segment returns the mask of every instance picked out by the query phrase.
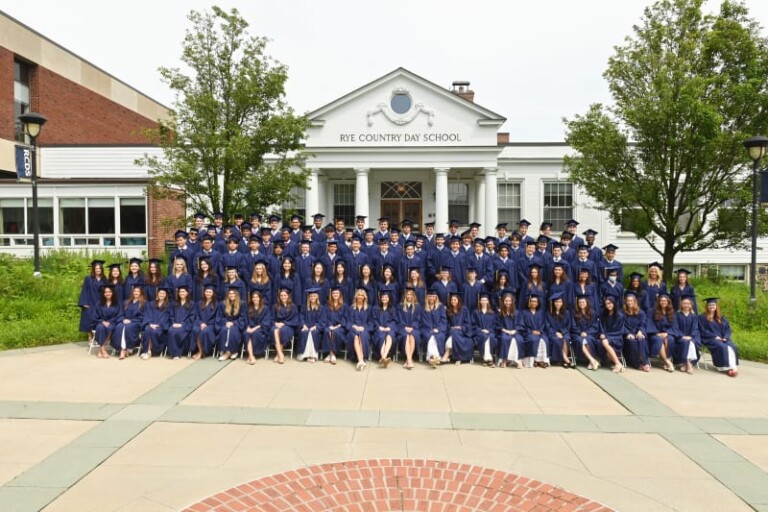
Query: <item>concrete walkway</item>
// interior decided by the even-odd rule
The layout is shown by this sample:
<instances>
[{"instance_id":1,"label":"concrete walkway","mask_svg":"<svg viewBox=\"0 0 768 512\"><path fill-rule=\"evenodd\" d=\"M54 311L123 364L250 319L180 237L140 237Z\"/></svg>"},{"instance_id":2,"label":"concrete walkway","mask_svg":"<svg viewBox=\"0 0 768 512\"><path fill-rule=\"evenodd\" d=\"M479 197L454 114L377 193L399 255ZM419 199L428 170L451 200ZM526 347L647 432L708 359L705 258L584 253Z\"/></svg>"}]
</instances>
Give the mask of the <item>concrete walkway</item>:
<instances>
[{"instance_id":1,"label":"concrete walkway","mask_svg":"<svg viewBox=\"0 0 768 512\"><path fill-rule=\"evenodd\" d=\"M368 459L422 459L469 464L541 481L622 511L677 510L768 510L768 366L746 362L736 380L706 369L692 376L655 369L651 373L545 369L489 369L478 365L444 366L434 370L420 364L411 372L392 365L387 371L373 366L359 373L347 362L336 366L288 361L284 366L261 360L253 367L237 361L109 360L88 356L82 343L0 353L0 510L101 511L165 511L182 509L226 489L270 475L321 464Z\"/></svg>"}]
</instances>

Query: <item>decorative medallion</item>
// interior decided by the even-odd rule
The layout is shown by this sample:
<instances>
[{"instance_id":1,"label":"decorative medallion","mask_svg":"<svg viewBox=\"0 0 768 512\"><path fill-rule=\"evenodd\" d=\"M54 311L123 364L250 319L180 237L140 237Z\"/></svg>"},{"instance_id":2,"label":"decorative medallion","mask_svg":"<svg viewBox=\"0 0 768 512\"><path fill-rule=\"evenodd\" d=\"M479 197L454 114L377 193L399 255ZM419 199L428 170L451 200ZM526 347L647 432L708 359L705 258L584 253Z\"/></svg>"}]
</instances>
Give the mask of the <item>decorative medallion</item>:
<instances>
[{"instance_id":1,"label":"decorative medallion","mask_svg":"<svg viewBox=\"0 0 768 512\"><path fill-rule=\"evenodd\" d=\"M432 126L434 122L434 110L426 108L423 103L414 103L409 91L404 87L399 87L393 90L389 103L382 102L376 105L376 107L367 112L367 121L369 126L374 125L374 118L377 114L381 113L391 122L398 125L404 125L409 123L415 119L419 114L426 114L429 126Z\"/></svg>"}]
</instances>

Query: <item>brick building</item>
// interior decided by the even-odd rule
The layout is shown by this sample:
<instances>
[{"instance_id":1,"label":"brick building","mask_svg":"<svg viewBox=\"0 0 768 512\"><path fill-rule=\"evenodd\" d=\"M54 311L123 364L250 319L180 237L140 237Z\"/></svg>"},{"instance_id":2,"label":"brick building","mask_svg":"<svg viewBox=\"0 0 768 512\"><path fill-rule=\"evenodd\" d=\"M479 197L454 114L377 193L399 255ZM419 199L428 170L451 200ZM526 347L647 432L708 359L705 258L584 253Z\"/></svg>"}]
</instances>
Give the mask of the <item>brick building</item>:
<instances>
[{"instance_id":1,"label":"brick building","mask_svg":"<svg viewBox=\"0 0 768 512\"><path fill-rule=\"evenodd\" d=\"M38 138L39 202L42 248L91 249L113 248L135 256L146 251L152 254L162 253L164 241L174 229L166 220L184 217L183 202L146 197L147 171L136 166L134 160L158 149L148 146L141 130L156 126L156 120L166 115L166 107L11 17L0 11L0 251L21 255L31 254L31 186L16 180L14 146L27 142L16 117L25 112L33 111L46 116L48 121Z\"/></svg>"}]
</instances>

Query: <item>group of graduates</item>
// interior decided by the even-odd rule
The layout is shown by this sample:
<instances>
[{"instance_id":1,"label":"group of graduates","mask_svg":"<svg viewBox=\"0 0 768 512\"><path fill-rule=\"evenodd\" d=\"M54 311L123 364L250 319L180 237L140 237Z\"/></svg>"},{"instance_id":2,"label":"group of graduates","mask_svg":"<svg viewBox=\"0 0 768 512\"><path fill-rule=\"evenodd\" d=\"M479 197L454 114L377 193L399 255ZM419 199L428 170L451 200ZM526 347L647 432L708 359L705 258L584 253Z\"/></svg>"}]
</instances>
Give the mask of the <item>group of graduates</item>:
<instances>
[{"instance_id":1,"label":"group of graduates","mask_svg":"<svg viewBox=\"0 0 768 512\"><path fill-rule=\"evenodd\" d=\"M716 298L709 298L701 315L687 269L677 269L675 284L663 283L661 264L650 263L646 276L635 272L624 281L623 265L616 259L617 246L596 247L593 229L577 234L579 222L570 219L558 237L552 235L552 223L543 223L536 239L527 233L531 224L524 218L510 234L506 222L496 226L496 236L480 237L477 222L459 234L459 221L451 220L447 233L436 233L434 223L426 223L424 233L416 233L409 219L390 229L388 217L378 218L378 229L367 228L364 215L355 218L355 228L347 228L343 219L324 225L324 214L313 215L313 224L303 226L300 216L292 216L287 227L273 214L262 226L262 217L254 212L248 222L238 213L227 226L219 213L207 227L204 214L196 214L193 228L177 231L165 273L161 259L148 259L145 273L142 259L131 258L124 276L121 264L94 260L81 288L81 327L99 347L98 357L109 358L108 345L125 358L137 350L143 360L164 354L172 358L217 356L221 361L246 354L249 365L274 348L274 361L283 364L287 349L300 360L334 363L342 353L353 359L359 371L375 358L385 369L398 354L403 354L405 369L412 369L419 355L433 367L449 362L459 364L479 358L488 366L545 367L556 364L572 369L580 359L593 371L609 362L617 373L627 366L650 372L650 357L659 357L665 370L692 373L706 345L717 369L735 377L738 372L738 352Z\"/></svg>"}]
</instances>

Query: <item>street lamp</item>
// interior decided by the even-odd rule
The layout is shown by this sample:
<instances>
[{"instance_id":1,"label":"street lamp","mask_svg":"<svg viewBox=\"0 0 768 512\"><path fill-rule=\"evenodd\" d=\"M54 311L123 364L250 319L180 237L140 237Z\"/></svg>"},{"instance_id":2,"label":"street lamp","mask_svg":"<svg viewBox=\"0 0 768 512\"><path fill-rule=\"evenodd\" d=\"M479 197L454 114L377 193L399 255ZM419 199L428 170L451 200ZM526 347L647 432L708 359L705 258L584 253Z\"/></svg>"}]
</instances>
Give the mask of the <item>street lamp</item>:
<instances>
[{"instance_id":1,"label":"street lamp","mask_svg":"<svg viewBox=\"0 0 768 512\"><path fill-rule=\"evenodd\" d=\"M758 172L759 162L766 153L768 146L768 137L762 136L755 136L748 139L743 142L744 147L748 150L749 156L753 161L753 194L752 217L752 238L751 257L750 280L750 307L756 308L756 273L757 259L758 211L759 207L758 190Z\"/></svg>"},{"instance_id":2,"label":"street lamp","mask_svg":"<svg viewBox=\"0 0 768 512\"><path fill-rule=\"evenodd\" d=\"M18 119L24 126L25 132L30 138L32 157L31 165L32 169L31 175L33 208L33 234L34 268L34 277L41 277L40 266L40 245L39 240L40 236L39 213L38 202L36 140L40 133L43 125L47 122L47 118L37 113L29 112L19 116Z\"/></svg>"}]
</instances>

